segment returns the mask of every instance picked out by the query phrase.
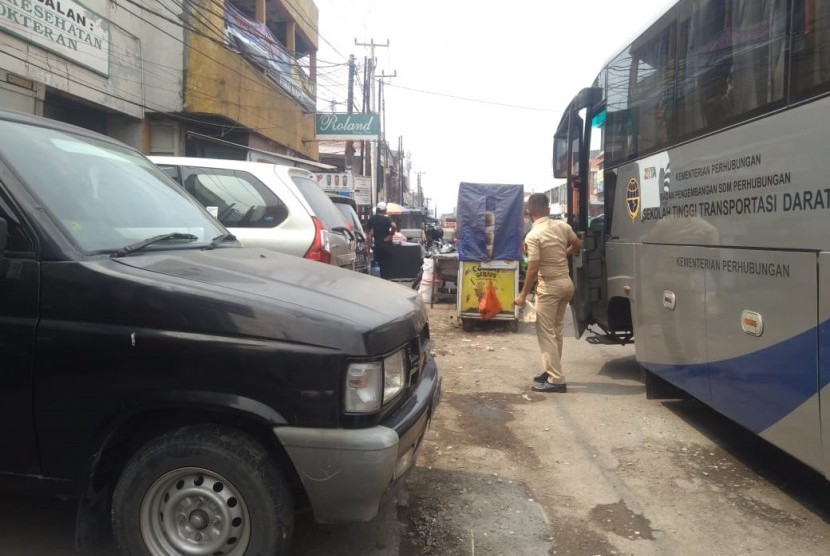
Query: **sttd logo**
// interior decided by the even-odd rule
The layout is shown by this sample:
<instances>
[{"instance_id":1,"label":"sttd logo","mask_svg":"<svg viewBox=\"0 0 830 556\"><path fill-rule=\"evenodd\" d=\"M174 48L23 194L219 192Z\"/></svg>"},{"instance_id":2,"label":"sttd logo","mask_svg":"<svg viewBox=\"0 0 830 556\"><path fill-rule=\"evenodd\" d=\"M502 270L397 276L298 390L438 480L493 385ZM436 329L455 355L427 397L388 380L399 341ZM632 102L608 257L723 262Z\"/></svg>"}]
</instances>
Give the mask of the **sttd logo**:
<instances>
[{"instance_id":1,"label":"sttd logo","mask_svg":"<svg viewBox=\"0 0 830 556\"><path fill-rule=\"evenodd\" d=\"M638 216L640 208L640 188L636 179L632 178L628 183L626 193L626 199L628 212L631 219L634 220Z\"/></svg>"}]
</instances>

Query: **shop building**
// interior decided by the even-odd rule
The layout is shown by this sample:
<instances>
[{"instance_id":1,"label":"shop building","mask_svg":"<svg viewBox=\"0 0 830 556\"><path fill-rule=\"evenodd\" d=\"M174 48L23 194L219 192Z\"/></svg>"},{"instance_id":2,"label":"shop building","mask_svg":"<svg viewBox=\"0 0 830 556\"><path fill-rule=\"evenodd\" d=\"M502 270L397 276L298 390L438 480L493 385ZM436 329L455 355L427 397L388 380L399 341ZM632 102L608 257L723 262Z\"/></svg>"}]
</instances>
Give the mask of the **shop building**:
<instances>
[{"instance_id":1,"label":"shop building","mask_svg":"<svg viewBox=\"0 0 830 556\"><path fill-rule=\"evenodd\" d=\"M171 0L85 0L81 3L70 0L0 0L0 107L40 115L95 130L133 145L148 154L202 156L282 162L318 170L331 168L320 164L315 132L317 24L319 15L313 0L195 0L184 3Z\"/></svg>"}]
</instances>

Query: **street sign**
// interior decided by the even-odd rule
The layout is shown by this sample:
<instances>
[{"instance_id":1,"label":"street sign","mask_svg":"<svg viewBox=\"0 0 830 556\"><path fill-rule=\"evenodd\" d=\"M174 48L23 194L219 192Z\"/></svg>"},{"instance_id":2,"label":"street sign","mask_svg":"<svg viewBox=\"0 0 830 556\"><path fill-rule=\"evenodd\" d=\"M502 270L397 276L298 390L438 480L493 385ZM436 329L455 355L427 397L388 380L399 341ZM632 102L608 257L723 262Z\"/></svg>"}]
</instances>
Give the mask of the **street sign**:
<instances>
[{"instance_id":1,"label":"street sign","mask_svg":"<svg viewBox=\"0 0 830 556\"><path fill-rule=\"evenodd\" d=\"M316 137L320 139L363 140L377 140L379 132L379 120L377 114L320 113L316 115Z\"/></svg>"}]
</instances>

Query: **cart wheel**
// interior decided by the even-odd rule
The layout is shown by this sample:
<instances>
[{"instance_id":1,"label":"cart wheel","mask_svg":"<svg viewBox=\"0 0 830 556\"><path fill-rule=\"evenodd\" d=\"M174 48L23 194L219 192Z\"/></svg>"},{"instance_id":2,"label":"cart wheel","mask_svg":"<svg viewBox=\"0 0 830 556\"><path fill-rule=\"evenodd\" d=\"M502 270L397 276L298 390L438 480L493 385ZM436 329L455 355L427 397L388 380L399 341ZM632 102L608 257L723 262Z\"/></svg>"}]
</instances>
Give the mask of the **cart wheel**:
<instances>
[{"instance_id":1,"label":"cart wheel","mask_svg":"<svg viewBox=\"0 0 830 556\"><path fill-rule=\"evenodd\" d=\"M512 320L514 321L510 321L509 326L510 331L514 333L517 333L519 329L519 321L517 320Z\"/></svg>"},{"instance_id":2,"label":"cart wheel","mask_svg":"<svg viewBox=\"0 0 830 556\"><path fill-rule=\"evenodd\" d=\"M473 330L474 326L473 322L468 318L462 318L461 321L462 330L466 332L469 332Z\"/></svg>"}]
</instances>

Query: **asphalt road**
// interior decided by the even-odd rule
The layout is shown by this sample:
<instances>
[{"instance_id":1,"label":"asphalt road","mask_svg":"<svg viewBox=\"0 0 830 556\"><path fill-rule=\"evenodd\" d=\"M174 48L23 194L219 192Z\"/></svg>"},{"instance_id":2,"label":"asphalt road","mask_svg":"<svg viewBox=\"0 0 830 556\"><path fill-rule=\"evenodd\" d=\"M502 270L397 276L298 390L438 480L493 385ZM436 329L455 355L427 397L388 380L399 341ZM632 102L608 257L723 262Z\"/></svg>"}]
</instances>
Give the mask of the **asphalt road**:
<instances>
[{"instance_id":1,"label":"asphalt road","mask_svg":"<svg viewBox=\"0 0 830 556\"><path fill-rule=\"evenodd\" d=\"M292 554L305 556L538 555L813 555L830 553L830 482L697 402L646 400L632 346L607 345L600 342L567 338L564 349L569 388L567 395L531 393L529 380L537 371L537 350L532 325L523 324L517 334L491 325L466 334L456 326L453 308L438 304L430 313L434 352L444 378L444 395L414 472L388 498L374 522L350 525L318 526L306 515L299 515ZM69 556L72 552L73 503L2 495L0 499L0 556ZM116 556L111 540L82 556Z\"/></svg>"}]
</instances>

